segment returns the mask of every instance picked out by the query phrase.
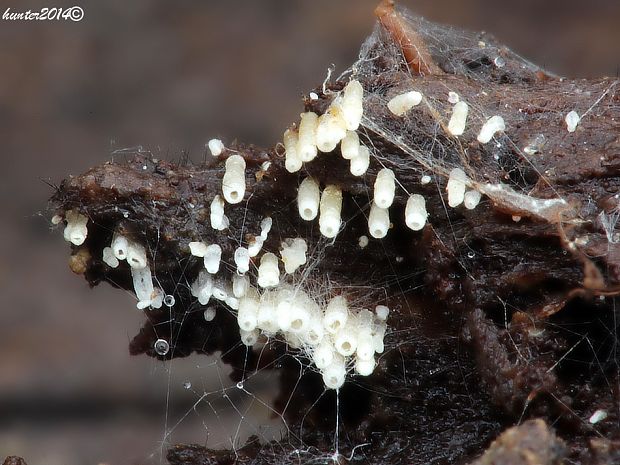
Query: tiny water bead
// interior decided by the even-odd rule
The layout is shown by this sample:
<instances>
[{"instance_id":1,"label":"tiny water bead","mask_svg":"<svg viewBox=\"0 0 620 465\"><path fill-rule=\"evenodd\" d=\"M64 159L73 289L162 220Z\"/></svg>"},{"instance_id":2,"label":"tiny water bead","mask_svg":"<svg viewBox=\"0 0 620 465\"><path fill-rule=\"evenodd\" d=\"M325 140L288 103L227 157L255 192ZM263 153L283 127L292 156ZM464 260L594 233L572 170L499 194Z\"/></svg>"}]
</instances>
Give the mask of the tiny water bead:
<instances>
[{"instance_id":1,"label":"tiny water bead","mask_svg":"<svg viewBox=\"0 0 620 465\"><path fill-rule=\"evenodd\" d=\"M161 356L164 356L168 354L170 347L168 342L164 339L157 339L154 344L154 349L157 354Z\"/></svg>"},{"instance_id":2,"label":"tiny water bead","mask_svg":"<svg viewBox=\"0 0 620 465\"><path fill-rule=\"evenodd\" d=\"M183 388L187 390L191 389L192 385L192 383L188 381L187 381L183 383Z\"/></svg>"},{"instance_id":3,"label":"tiny water bead","mask_svg":"<svg viewBox=\"0 0 620 465\"><path fill-rule=\"evenodd\" d=\"M168 295L165 296L163 302L167 307L173 307L175 304L175 299L173 295L168 294Z\"/></svg>"},{"instance_id":4,"label":"tiny water bead","mask_svg":"<svg viewBox=\"0 0 620 465\"><path fill-rule=\"evenodd\" d=\"M243 381L242 383L241 381L236 383L236 387L239 389L243 389L244 387Z\"/></svg>"}]
</instances>

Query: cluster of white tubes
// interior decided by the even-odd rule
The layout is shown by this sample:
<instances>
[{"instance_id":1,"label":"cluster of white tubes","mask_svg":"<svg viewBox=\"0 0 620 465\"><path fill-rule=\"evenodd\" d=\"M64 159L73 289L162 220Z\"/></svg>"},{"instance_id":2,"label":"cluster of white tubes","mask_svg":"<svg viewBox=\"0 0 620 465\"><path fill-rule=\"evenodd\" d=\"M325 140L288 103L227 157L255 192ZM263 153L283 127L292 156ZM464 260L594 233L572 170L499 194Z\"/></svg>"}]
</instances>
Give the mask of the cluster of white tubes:
<instances>
[{"instance_id":1,"label":"cluster of white tubes","mask_svg":"<svg viewBox=\"0 0 620 465\"><path fill-rule=\"evenodd\" d=\"M160 308L163 302L164 294L162 290L154 287L150 268L148 264L146 250L144 246L118 233L114 234L110 247L103 248L102 255L102 259L105 264L112 268L117 268L121 261L126 261L130 266L135 294L138 299L137 308L142 309L149 307Z\"/></svg>"},{"instance_id":2,"label":"cluster of white tubes","mask_svg":"<svg viewBox=\"0 0 620 465\"><path fill-rule=\"evenodd\" d=\"M454 168L450 173L446 189L448 196L448 205L453 208L455 208L462 204L468 209L473 209L477 206L481 199L482 195L478 190L473 189L467 190L468 187L471 183L464 171L459 168Z\"/></svg>"},{"instance_id":3,"label":"cluster of white tubes","mask_svg":"<svg viewBox=\"0 0 620 465\"><path fill-rule=\"evenodd\" d=\"M339 389L344 383L348 369L352 365L356 373L363 376L371 375L375 367L375 354L383 352L387 318L389 311L386 306L378 306L374 314L365 309L356 312L349 308L346 298L339 296L335 297L323 308L302 290L281 284L277 289L268 289L261 293L250 286L239 302L237 317L242 342L248 346L255 345L261 334L271 338L279 333L292 348L302 350L322 374L325 385L328 389Z\"/></svg>"},{"instance_id":4,"label":"cluster of white tubes","mask_svg":"<svg viewBox=\"0 0 620 465\"><path fill-rule=\"evenodd\" d=\"M301 218L307 221L311 221L315 219L318 213L320 231L326 238L333 238L338 234L341 225L342 197L342 192L339 187L332 185L327 185L321 194L319 183L314 179L309 177L303 180L299 187L297 201L299 214Z\"/></svg>"},{"instance_id":5,"label":"cluster of white tubes","mask_svg":"<svg viewBox=\"0 0 620 465\"><path fill-rule=\"evenodd\" d=\"M358 80L352 80L345 87L333 100L328 109L320 116L313 112L307 112L300 115L300 122L297 130L287 129L283 136L283 143L285 150L285 168L291 173L299 171L304 163L312 161L317 156L319 151L325 153L333 151L340 142L343 158L351 160L351 173L357 176L363 175L368 168L370 155L368 148L361 146L356 132L362 119L363 111L363 89Z\"/></svg>"},{"instance_id":6,"label":"cluster of white tubes","mask_svg":"<svg viewBox=\"0 0 620 465\"><path fill-rule=\"evenodd\" d=\"M87 226L88 218L85 216L74 210L70 210L65 213L66 225L63 234L64 238L66 241L78 246L83 244L87 236L88 232Z\"/></svg>"}]
</instances>

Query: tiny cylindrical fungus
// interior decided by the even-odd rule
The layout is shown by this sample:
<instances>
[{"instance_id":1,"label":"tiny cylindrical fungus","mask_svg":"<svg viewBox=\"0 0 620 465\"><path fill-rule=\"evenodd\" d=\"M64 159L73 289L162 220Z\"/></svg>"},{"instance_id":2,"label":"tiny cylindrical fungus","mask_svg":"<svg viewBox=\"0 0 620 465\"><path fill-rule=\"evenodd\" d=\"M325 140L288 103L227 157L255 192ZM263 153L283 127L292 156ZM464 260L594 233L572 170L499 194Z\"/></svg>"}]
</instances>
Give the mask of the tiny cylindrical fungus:
<instances>
[{"instance_id":1,"label":"tiny cylindrical fungus","mask_svg":"<svg viewBox=\"0 0 620 465\"><path fill-rule=\"evenodd\" d=\"M459 168L454 168L450 173L446 189L448 196L448 205L453 208L459 206L464 200L465 191L468 180L467 176L463 170Z\"/></svg>"},{"instance_id":2,"label":"tiny cylindrical fungus","mask_svg":"<svg viewBox=\"0 0 620 465\"><path fill-rule=\"evenodd\" d=\"M275 305L276 304L273 292L265 292L262 297L258 308L257 323L257 327L268 334L274 334L278 331L277 316L277 309Z\"/></svg>"},{"instance_id":3,"label":"tiny cylindrical fungus","mask_svg":"<svg viewBox=\"0 0 620 465\"><path fill-rule=\"evenodd\" d=\"M365 174L369 166L370 162L370 150L366 146L360 145L357 156L350 160L350 172L355 176L361 176Z\"/></svg>"},{"instance_id":4,"label":"tiny cylindrical fungus","mask_svg":"<svg viewBox=\"0 0 620 465\"><path fill-rule=\"evenodd\" d=\"M390 207L393 202L395 194L395 176L393 171L387 168L383 168L378 173L374 185L374 203L379 207L385 209Z\"/></svg>"},{"instance_id":5,"label":"tiny cylindrical fungus","mask_svg":"<svg viewBox=\"0 0 620 465\"><path fill-rule=\"evenodd\" d=\"M222 189L223 195L226 201L231 204L235 204L242 201L245 193L246 186L245 173L246 163L243 157L239 155L232 155L226 160L225 167L225 171L222 183Z\"/></svg>"},{"instance_id":6,"label":"tiny cylindrical fungus","mask_svg":"<svg viewBox=\"0 0 620 465\"><path fill-rule=\"evenodd\" d=\"M378 206L373 202L370 211L368 219L368 225L370 234L375 238L380 239L386 236L390 227L389 210Z\"/></svg>"},{"instance_id":7,"label":"tiny cylindrical fungus","mask_svg":"<svg viewBox=\"0 0 620 465\"><path fill-rule=\"evenodd\" d=\"M357 130L361 121L363 113L363 88L358 80L352 80L345 86L342 98L340 102L340 106L347 130L353 131Z\"/></svg>"},{"instance_id":8,"label":"tiny cylindrical fungus","mask_svg":"<svg viewBox=\"0 0 620 465\"><path fill-rule=\"evenodd\" d=\"M314 159L317 155L316 138L318 123L318 116L313 112L301 113L301 119L298 133L297 156L304 162L308 162Z\"/></svg>"},{"instance_id":9,"label":"tiny cylindrical fungus","mask_svg":"<svg viewBox=\"0 0 620 465\"><path fill-rule=\"evenodd\" d=\"M124 260L127 258L127 254L129 246L129 242L126 237L116 233L113 237L112 244L111 242L111 247L115 256L119 260Z\"/></svg>"},{"instance_id":10,"label":"tiny cylindrical fungus","mask_svg":"<svg viewBox=\"0 0 620 465\"><path fill-rule=\"evenodd\" d=\"M222 230L228 228L228 219L224 213L224 200L217 194L213 199L210 205L210 220L212 228L218 230Z\"/></svg>"},{"instance_id":11,"label":"tiny cylindrical fungus","mask_svg":"<svg viewBox=\"0 0 620 465\"><path fill-rule=\"evenodd\" d=\"M458 136L462 135L465 129L466 125L467 117L469 108L467 103L463 101L458 101L453 107L452 114L448 124L448 130L450 134L454 136Z\"/></svg>"},{"instance_id":12,"label":"tiny cylindrical fungus","mask_svg":"<svg viewBox=\"0 0 620 465\"><path fill-rule=\"evenodd\" d=\"M250 256L247 248L243 247L238 247L234 253L234 261L237 268L237 273L242 274L246 273L249 269Z\"/></svg>"},{"instance_id":13,"label":"tiny cylindrical fungus","mask_svg":"<svg viewBox=\"0 0 620 465\"><path fill-rule=\"evenodd\" d=\"M127 261L131 267L139 269L143 268L147 266L147 258L146 251L145 247L138 243L134 242L130 242L127 251Z\"/></svg>"},{"instance_id":14,"label":"tiny cylindrical fungus","mask_svg":"<svg viewBox=\"0 0 620 465\"><path fill-rule=\"evenodd\" d=\"M346 124L338 106L334 105L318 118L316 141L317 148L322 152L330 152L334 150L339 142L346 136Z\"/></svg>"},{"instance_id":15,"label":"tiny cylindrical fungus","mask_svg":"<svg viewBox=\"0 0 620 465\"><path fill-rule=\"evenodd\" d=\"M411 229L415 231L419 231L425 226L428 215L426 208L425 198L419 194L412 194L408 199L405 209L405 224Z\"/></svg>"},{"instance_id":16,"label":"tiny cylindrical fungus","mask_svg":"<svg viewBox=\"0 0 620 465\"><path fill-rule=\"evenodd\" d=\"M320 370L326 368L331 364L334 359L334 350L330 343L322 343L316 347L313 352L312 357L316 367Z\"/></svg>"},{"instance_id":17,"label":"tiny cylindrical fungus","mask_svg":"<svg viewBox=\"0 0 620 465\"><path fill-rule=\"evenodd\" d=\"M344 384L346 376L346 369L344 359L341 357L334 357L332 363L322 370L322 374L324 383L327 389L339 389Z\"/></svg>"},{"instance_id":18,"label":"tiny cylindrical fungus","mask_svg":"<svg viewBox=\"0 0 620 465\"><path fill-rule=\"evenodd\" d=\"M78 212L73 210L66 211L66 218L67 224L64 230L64 239L69 242L78 246L83 244L87 236L88 232L87 226L88 218Z\"/></svg>"},{"instance_id":19,"label":"tiny cylindrical fungus","mask_svg":"<svg viewBox=\"0 0 620 465\"><path fill-rule=\"evenodd\" d=\"M217 157L222 154L225 149L224 145L222 141L218 139L212 139L208 141L208 147L212 155L212 156Z\"/></svg>"},{"instance_id":20,"label":"tiny cylindrical fungus","mask_svg":"<svg viewBox=\"0 0 620 465\"><path fill-rule=\"evenodd\" d=\"M218 272L219 270L222 252L221 247L217 244L213 244L206 247L204 257L204 265L206 269L209 273L214 274Z\"/></svg>"},{"instance_id":21,"label":"tiny cylindrical fungus","mask_svg":"<svg viewBox=\"0 0 620 465\"><path fill-rule=\"evenodd\" d=\"M338 333L343 328L344 328L348 319L348 307L346 299L344 296L336 296L330 300L323 316L323 324L328 333L333 334L331 335Z\"/></svg>"},{"instance_id":22,"label":"tiny cylindrical fungus","mask_svg":"<svg viewBox=\"0 0 620 465\"><path fill-rule=\"evenodd\" d=\"M374 357L368 359L356 358L355 369L356 373L362 376L369 376L374 370L375 366L375 362Z\"/></svg>"},{"instance_id":23,"label":"tiny cylindrical fungus","mask_svg":"<svg viewBox=\"0 0 620 465\"><path fill-rule=\"evenodd\" d=\"M273 287L279 284L279 276L278 259L276 255L270 252L267 252L261 258L258 270L258 277L257 282L260 287L266 288Z\"/></svg>"},{"instance_id":24,"label":"tiny cylindrical fungus","mask_svg":"<svg viewBox=\"0 0 620 465\"><path fill-rule=\"evenodd\" d=\"M301 182L298 192L298 209L300 217L305 220L308 221L315 219L319 211L320 195L319 185L317 181L312 178L308 177Z\"/></svg>"},{"instance_id":25,"label":"tiny cylindrical fungus","mask_svg":"<svg viewBox=\"0 0 620 465\"><path fill-rule=\"evenodd\" d=\"M232 285L233 295L237 298L242 298L247 292L250 287L250 281L248 275L242 275L234 274L232 280Z\"/></svg>"},{"instance_id":26,"label":"tiny cylindrical fungus","mask_svg":"<svg viewBox=\"0 0 620 465\"><path fill-rule=\"evenodd\" d=\"M504 120L501 116L495 115L487 120L482 127L476 139L481 143L488 143L493 137L497 132L501 132L505 130L505 124Z\"/></svg>"},{"instance_id":27,"label":"tiny cylindrical fungus","mask_svg":"<svg viewBox=\"0 0 620 465\"><path fill-rule=\"evenodd\" d=\"M260 297L257 291L253 288L249 288L245 295L239 301L239 307L237 313L237 321L241 330L247 331L251 331L255 329L257 325L258 310L260 302Z\"/></svg>"},{"instance_id":28,"label":"tiny cylindrical fungus","mask_svg":"<svg viewBox=\"0 0 620 465\"><path fill-rule=\"evenodd\" d=\"M476 190L468 190L464 195L464 204L465 208L470 210L475 208L477 206L481 199L482 194L478 191Z\"/></svg>"},{"instance_id":29,"label":"tiny cylindrical fungus","mask_svg":"<svg viewBox=\"0 0 620 465\"><path fill-rule=\"evenodd\" d=\"M298 135L297 131L291 129L287 129L284 133L283 138L283 143L285 151L285 168L288 172L292 173L296 172L300 170L302 166L302 161L298 154L297 150L298 140Z\"/></svg>"},{"instance_id":30,"label":"tiny cylindrical fungus","mask_svg":"<svg viewBox=\"0 0 620 465\"><path fill-rule=\"evenodd\" d=\"M333 238L338 234L341 224L342 194L341 189L334 185L328 185L323 191L320 200L320 206L319 223L320 231L326 238Z\"/></svg>"},{"instance_id":31,"label":"tiny cylindrical fungus","mask_svg":"<svg viewBox=\"0 0 620 465\"><path fill-rule=\"evenodd\" d=\"M259 331L255 329L249 331L243 330L240 331L241 342L246 346L251 347L257 343L258 341L259 335Z\"/></svg>"},{"instance_id":32,"label":"tiny cylindrical fungus","mask_svg":"<svg viewBox=\"0 0 620 465\"><path fill-rule=\"evenodd\" d=\"M344 159L350 160L358 156L360 146L358 133L354 131L347 131L346 136L342 139L340 148L341 150L341 154Z\"/></svg>"},{"instance_id":33,"label":"tiny cylindrical fungus","mask_svg":"<svg viewBox=\"0 0 620 465\"><path fill-rule=\"evenodd\" d=\"M567 131L570 133L575 132L576 129L581 119L581 118L577 112L573 110L568 113L565 118L565 122L567 126Z\"/></svg>"},{"instance_id":34,"label":"tiny cylindrical fungus","mask_svg":"<svg viewBox=\"0 0 620 465\"><path fill-rule=\"evenodd\" d=\"M291 239L288 239L281 243L281 248L280 252L285 269L286 274L292 274L302 265L306 263L306 253L308 248L305 240L301 238L295 238Z\"/></svg>"},{"instance_id":35,"label":"tiny cylindrical fungus","mask_svg":"<svg viewBox=\"0 0 620 465\"><path fill-rule=\"evenodd\" d=\"M112 268L114 268L118 267L119 263L119 261L115 255L111 247L105 247L102 252L102 261Z\"/></svg>"},{"instance_id":36,"label":"tiny cylindrical fungus","mask_svg":"<svg viewBox=\"0 0 620 465\"><path fill-rule=\"evenodd\" d=\"M405 93L394 96L387 104L388 109L396 116L402 116L414 107L421 103L422 99L422 94L417 91L410 91Z\"/></svg>"},{"instance_id":37,"label":"tiny cylindrical fungus","mask_svg":"<svg viewBox=\"0 0 620 465\"><path fill-rule=\"evenodd\" d=\"M207 251L207 244L201 241L197 241L195 242L191 242L189 243L189 247L191 255L198 257L204 257Z\"/></svg>"}]
</instances>

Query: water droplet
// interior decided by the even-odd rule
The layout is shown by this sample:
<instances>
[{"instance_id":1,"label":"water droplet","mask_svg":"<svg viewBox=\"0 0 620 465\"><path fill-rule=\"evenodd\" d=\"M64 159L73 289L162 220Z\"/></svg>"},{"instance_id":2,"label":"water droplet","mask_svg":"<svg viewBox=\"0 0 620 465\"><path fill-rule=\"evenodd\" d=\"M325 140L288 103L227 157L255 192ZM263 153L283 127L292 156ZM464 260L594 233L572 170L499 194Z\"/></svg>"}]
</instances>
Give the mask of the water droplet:
<instances>
[{"instance_id":1,"label":"water droplet","mask_svg":"<svg viewBox=\"0 0 620 465\"><path fill-rule=\"evenodd\" d=\"M191 382L187 381L183 383L183 388L187 390L191 389L192 386Z\"/></svg>"},{"instance_id":2,"label":"water droplet","mask_svg":"<svg viewBox=\"0 0 620 465\"><path fill-rule=\"evenodd\" d=\"M473 251L469 251L467 254L468 258L472 259L473 258L475 257L475 253Z\"/></svg>"},{"instance_id":3,"label":"water droplet","mask_svg":"<svg viewBox=\"0 0 620 465\"><path fill-rule=\"evenodd\" d=\"M497 68L501 68L505 66L506 62L505 59L500 56L498 56L494 59L494 63Z\"/></svg>"},{"instance_id":4,"label":"water droplet","mask_svg":"<svg viewBox=\"0 0 620 465\"><path fill-rule=\"evenodd\" d=\"M154 349L157 354L161 356L165 356L169 351L169 344L166 340L162 339L157 339L154 344Z\"/></svg>"},{"instance_id":5,"label":"water droplet","mask_svg":"<svg viewBox=\"0 0 620 465\"><path fill-rule=\"evenodd\" d=\"M175 303L175 299L173 295L166 295L163 300L164 305L168 306L169 307L173 307Z\"/></svg>"},{"instance_id":6,"label":"water droplet","mask_svg":"<svg viewBox=\"0 0 620 465\"><path fill-rule=\"evenodd\" d=\"M242 383L241 381L237 383L236 386L239 389L243 389L244 385L243 386L243 381Z\"/></svg>"}]
</instances>

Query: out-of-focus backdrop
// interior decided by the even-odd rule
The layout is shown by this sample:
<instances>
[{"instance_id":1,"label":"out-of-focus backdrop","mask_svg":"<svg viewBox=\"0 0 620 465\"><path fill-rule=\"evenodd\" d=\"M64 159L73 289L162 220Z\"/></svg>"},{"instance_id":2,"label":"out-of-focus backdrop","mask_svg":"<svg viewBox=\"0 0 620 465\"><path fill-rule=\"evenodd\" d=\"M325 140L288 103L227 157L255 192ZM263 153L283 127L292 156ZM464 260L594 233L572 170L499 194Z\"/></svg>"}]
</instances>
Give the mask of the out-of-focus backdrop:
<instances>
[{"instance_id":1,"label":"out-of-focus backdrop","mask_svg":"<svg viewBox=\"0 0 620 465\"><path fill-rule=\"evenodd\" d=\"M66 267L69 249L59 232L51 233L45 203L52 191L48 185L107 160L113 150L141 146L159 157L177 158L183 150L199 161L208 138L235 139L267 146L273 145L301 110L300 96L322 82L331 63L338 74L354 61L360 44L371 31L376 0L254 1L189 2L108 0L97 2L48 0L28 1L0 1L0 12L78 5L85 11L82 21L0 21L0 403L0 460L8 454L22 455L30 465L119 464L158 462L167 411L174 419L188 410L197 395L184 382L201 383L199 391L219 388L220 380L204 366L213 362L194 357L173 364L173 377L166 366L145 357L129 358L127 346L143 320L131 296L104 285L92 290ZM559 74L582 77L618 74L620 63L620 3L616 0L404 0L400 3L433 21L492 33L520 54ZM191 415L174 431L173 441L205 442L205 414ZM167 408L167 392L174 402Z\"/></svg>"}]
</instances>

